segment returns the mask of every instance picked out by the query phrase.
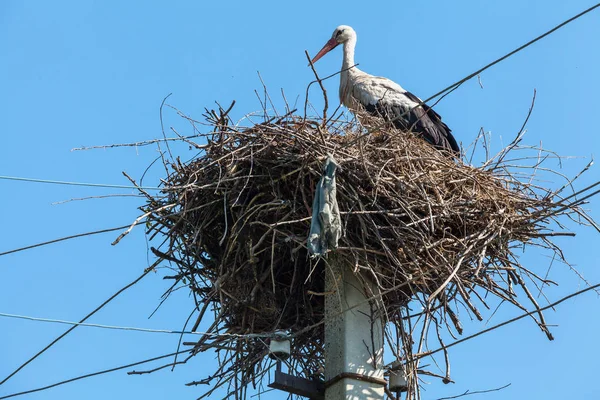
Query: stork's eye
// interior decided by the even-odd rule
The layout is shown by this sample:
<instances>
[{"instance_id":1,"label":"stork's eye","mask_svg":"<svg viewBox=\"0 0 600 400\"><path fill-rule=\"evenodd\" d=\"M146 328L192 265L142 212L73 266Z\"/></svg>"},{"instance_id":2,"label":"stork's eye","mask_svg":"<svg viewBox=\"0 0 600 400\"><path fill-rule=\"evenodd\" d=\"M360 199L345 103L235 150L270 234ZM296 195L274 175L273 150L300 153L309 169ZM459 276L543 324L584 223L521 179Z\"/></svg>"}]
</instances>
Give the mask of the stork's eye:
<instances>
[{"instance_id":1,"label":"stork's eye","mask_svg":"<svg viewBox=\"0 0 600 400\"><path fill-rule=\"evenodd\" d=\"M340 30L336 33L336 37L338 37L345 31L343 30L344 29Z\"/></svg>"}]
</instances>

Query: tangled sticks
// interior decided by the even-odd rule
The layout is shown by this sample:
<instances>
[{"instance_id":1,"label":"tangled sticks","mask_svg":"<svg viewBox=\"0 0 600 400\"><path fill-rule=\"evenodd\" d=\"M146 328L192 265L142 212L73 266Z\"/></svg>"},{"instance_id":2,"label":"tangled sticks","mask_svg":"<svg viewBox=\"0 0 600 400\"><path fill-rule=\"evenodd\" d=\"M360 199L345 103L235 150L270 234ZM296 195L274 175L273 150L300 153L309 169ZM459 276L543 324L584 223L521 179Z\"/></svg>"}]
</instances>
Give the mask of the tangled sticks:
<instances>
[{"instance_id":1,"label":"tangled sticks","mask_svg":"<svg viewBox=\"0 0 600 400\"><path fill-rule=\"evenodd\" d=\"M440 329L462 333L458 312L462 308L481 321L481 306L488 307L490 294L521 309L539 308L528 287L529 282L537 286L549 283L519 263L513 251L525 245L546 247L561 256L560 249L550 241L550 236L565 234L551 230L556 219L566 215L578 221L594 223L579 207L582 200L575 196L560 197L565 186L554 191L535 186L529 176L514 175L506 155L519 150L518 140L479 167L473 167L439 152L417 137L370 120L359 126L351 122L307 120L290 114L244 128L232 125L225 110L206 114L212 130L187 143L201 152L187 164L176 160L168 163L169 173L160 196L147 195L148 235L165 239L152 251L175 269L173 290L178 286L188 286L196 300L196 330L208 309L214 310L214 321L201 340L191 343L195 354L212 348L219 353L221 361L217 371L198 383L215 384L203 396L209 396L215 388L227 384L236 396L269 372L265 339L276 330L288 330L294 341L289 367L305 377L322 376L324 302L323 297L327 259L308 257L306 242L310 227L312 201L324 159L333 154L340 168L337 173L337 197L344 230L334 257L349 266L360 277L376 284L382 295L388 334L392 350L398 358L413 365L409 396L418 392L418 359L428 330L434 325L441 343ZM533 317L542 331L552 340L541 311ZM411 301L421 302L423 311L413 313L408 306ZM516 298L519 291L527 295L528 307Z\"/></svg>"}]
</instances>

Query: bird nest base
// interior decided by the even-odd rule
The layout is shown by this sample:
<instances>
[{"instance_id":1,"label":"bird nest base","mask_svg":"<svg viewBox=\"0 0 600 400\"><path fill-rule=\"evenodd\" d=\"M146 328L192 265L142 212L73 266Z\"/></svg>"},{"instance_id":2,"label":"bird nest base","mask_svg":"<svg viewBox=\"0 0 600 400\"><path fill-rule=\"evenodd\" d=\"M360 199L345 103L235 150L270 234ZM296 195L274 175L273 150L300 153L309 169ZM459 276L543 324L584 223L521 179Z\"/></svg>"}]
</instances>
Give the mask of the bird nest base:
<instances>
[{"instance_id":1,"label":"bird nest base","mask_svg":"<svg viewBox=\"0 0 600 400\"><path fill-rule=\"evenodd\" d=\"M526 245L536 245L560 252L550 241L555 219L566 214L579 221L584 214L572 197L558 195L567 185L555 190L541 188L531 183L531 176L513 175L506 155L517 150L521 135L508 147L476 167L434 148L417 136L397 130L379 121L312 120L292 115L270 118L246 128L232 124L225 110L206 112L210 132L182 140L199 152L190 162L168 161L169 173L160 196L149 196L144 208L150 239L166 239L152 251L176 270L172 289L182 285L190 288L196 300L197 318L192 330L197 330L208 308L215 315L201 339L190 343L193 355L211 348L221 353L220 369L198 383L215 383L215 388L229 381L231 393L254 383L269 370L265 337L283 329L294 338L289 366L304 377L320 376L323 360L325 274L332 258L343 263L363 280L376 285L383 299L386 328L394 327L402 341L397 356L407 362L416 359L418 338L411 337L408 325L419 315L454 334L463 332L459 316L460 308L481 321L481 311L494 296L523 310L539 308L527 285L532 283L539 285L550 283L521 265L515 251ZM315 188L322 175L323 163L330 154L337 160L337 197L343 229L338 248L321 257L310 257L307 248ZM541 312L531 316L551 339ZM409 303L419 301L427 311L410 312Z\"/></svg>"}]
</instances>

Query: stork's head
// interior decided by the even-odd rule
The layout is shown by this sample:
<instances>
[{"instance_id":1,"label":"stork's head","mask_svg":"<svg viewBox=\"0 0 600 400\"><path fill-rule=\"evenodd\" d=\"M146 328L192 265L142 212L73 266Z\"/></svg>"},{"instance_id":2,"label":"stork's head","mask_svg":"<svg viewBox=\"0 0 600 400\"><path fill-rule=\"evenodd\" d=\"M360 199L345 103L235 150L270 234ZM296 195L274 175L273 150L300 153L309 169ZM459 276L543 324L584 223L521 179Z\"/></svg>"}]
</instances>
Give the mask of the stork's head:
<instances>
[{"instance_id":1,"label":"stork's head","mask_svg":"<svg viewBox=\"0 0 600 400\"><path fill-rule=\"evenodd\" d=\"M312 64L317 61L327 53L332 50L339 45L347 42L353 39L356 40L356 34L352 27L345 25L339 25L334 31L331 38L317 54L312 60Z\"/></svg>"}]
</instances>

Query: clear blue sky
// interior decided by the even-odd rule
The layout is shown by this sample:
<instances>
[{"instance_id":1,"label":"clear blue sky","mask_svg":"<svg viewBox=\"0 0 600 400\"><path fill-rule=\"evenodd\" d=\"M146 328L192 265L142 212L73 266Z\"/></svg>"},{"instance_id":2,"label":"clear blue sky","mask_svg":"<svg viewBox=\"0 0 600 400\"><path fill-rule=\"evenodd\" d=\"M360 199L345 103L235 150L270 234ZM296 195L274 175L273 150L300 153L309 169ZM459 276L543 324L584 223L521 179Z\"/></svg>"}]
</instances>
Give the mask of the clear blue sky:
<instances>
[{"instance_id":1,"label":"clear blue sky","mask_svg":"<svg viewBox=\"0 0 600 400\"><path fill-rule=\"evenodd\" d=\"M0 138L0 175L99 183L128 184L121 170L138 179L157 154L156 147L71 151L72 147L141 141L161 137L158 110L162 99L171 92L170 104L199 119L204 108L236 99L235 117L261 108L253 91L260 88L259 71L280 106L279 89L283 88L290 102L303 101L306 86L313 78L303 51L317 52L338 24L351 24L358 33L357 61L363 70L392 78L423 99L591 5L595 2L546 0L388 2L305 2L95 1L4 1L0 2ZM496 150L513 138L527 113L534 87L538 94L525 142L583 158L565 161L562 172L570 176L600 151L598 124L600 11L595 11L481 75L483 90L476 81L468 82L435 107L462 142L469 145L481 127L490 132ZM600 399L597 380L599 300L590 292L546 314L557 340L550 342L528 319L451 349L453 386L431 381L423 395L423 400L512 384L507 390L480 396L487 399ZM134 278L151 262L142 229L136 229L116 247L110 244L119 233L87 237L0 257L0 312L76 321ZM52 204L60 201L89 196L133 193L127 190L63 186L0 180L1 251L69 235L132 223L143 200L135 197L112 197ZM173 335L101 330L80 327L0 388L0 396L49 384L71 377L175 351L178 337ZM176 369L143 376L127 376L124 371L87 379L24 397L31 399L195 399L201 390L183 384L207 376L215 362L209 352ZM148 319L168 285L160 272L151 274L92 318L91 322L165 329L181 329L193 303L183 291L168 300L152 319ZM67 328L60 325L0 318L0 380ZM559 240L570 260L591 283L600 282L598 236L589 230L577 230L577 239ZM547 291L552 301L585 285L564 265L554 264L550 277L562 284ZM335 72L341 64L341 51L337 49L317 63L321 75ZM523 262L542 275L550 262L544 255L525 252ZM166 124L191 133L171 110L165 114ZM596 166L577 184L580 189L599 176ZM337 78L327 81L331 101L337 105ZM507 307L492 318L490 325L516 313ZM145 183L153 186L164 171L155 167ZM592 201L591 214L600 220L600 201ZM483 328L483 324L467 324L469 334ZM312 95L318 110L320 96L316 90ZM281 394L270 393L263 398L282 398Z\"/></svg>"}]
</instances>

